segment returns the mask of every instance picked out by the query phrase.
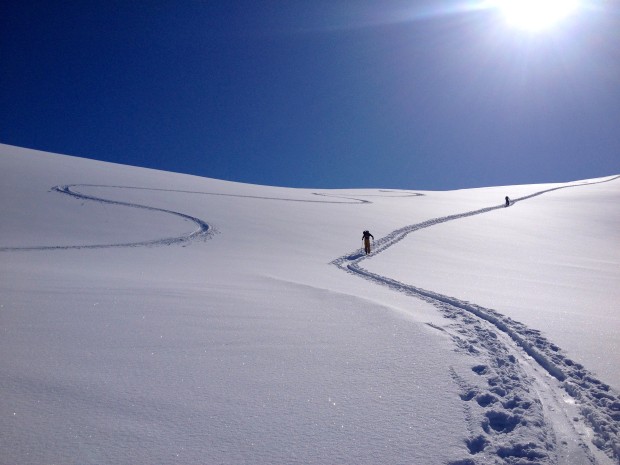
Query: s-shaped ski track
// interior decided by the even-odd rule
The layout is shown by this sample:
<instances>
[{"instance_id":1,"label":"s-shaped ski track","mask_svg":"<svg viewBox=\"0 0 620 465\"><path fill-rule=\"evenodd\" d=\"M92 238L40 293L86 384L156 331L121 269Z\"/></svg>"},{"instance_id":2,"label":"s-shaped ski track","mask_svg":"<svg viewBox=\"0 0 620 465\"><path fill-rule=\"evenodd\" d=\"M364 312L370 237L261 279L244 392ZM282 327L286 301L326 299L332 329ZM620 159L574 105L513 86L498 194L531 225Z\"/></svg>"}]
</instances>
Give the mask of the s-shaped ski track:
<instances>
[{"instance_id":1,"label":"s-shaped ski track","mask_svg":"<svg viewBox=\"0 0 620 465\"><path fill-rule=\"evenodd\" d=\"M470 456L447 465L513 464L522 459L529 463L570 465L620 463L620 396L581 365L569 359L559 347L546 339L541 333L503 315L498 311L425 289L374 273L362 267L361 263L376 256L414 232L440 224L490 212L506 207L502 204L463 213L436 218L400 228L375 241L375 250L368 256L357 250L338 258L331 263L349 273L429 303L437 308L452 323L446 328L436 328L449 334L459 351L486 361L471 368L482 382L472 386L454 371L452 375L460 389L470 423L470 437L465 441ZM620 175L605 180L566 185L540 191L512 200L513 204L561 189L580 187L618 180ZM574 415L580 415L580 422L575 422Z\"/></svg>"}]
</instances>

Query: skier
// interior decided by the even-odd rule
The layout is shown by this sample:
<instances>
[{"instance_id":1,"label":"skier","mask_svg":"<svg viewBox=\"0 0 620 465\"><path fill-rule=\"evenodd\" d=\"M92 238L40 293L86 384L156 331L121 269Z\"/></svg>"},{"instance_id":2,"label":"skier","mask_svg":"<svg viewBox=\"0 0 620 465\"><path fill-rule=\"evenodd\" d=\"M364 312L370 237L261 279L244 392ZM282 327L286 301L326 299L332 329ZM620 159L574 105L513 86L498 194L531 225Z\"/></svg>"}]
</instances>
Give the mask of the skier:
<instances>
[{"instance_id":1,"label":"skier","mask_svg":"<svg viewBox=\"0 0 620 465\"><path fill-rule=\"evenodd\" d=\"M366 255L368 255L369 254L371 250L370 245L370 238L372 237L374 243L374 237L368 230L364 230L363 233L362 239L364 243L364 247Z\"/></svg>"},{"instance_id":2,"label":"skier","mask_svg":"<svg viewBox=\"0 0 620 465\"><path fill-rule=\"evenodd\" d=\"M510 206L510 200L508 196L506 196L505 199L505 207L506 207Z\"/></svg>"}]
</instances>

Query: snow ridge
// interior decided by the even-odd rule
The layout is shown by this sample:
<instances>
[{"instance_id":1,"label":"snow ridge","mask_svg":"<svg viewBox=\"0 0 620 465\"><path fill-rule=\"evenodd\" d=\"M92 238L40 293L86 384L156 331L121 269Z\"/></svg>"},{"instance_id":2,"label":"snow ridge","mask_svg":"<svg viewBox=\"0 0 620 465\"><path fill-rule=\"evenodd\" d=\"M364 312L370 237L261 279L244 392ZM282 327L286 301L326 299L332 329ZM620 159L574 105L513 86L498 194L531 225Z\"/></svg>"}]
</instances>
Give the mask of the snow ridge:
<instances>
[{"instance_id":1,"label":"snow ridge","mask_svg":"<svg viewBox=\"0 0 620 465\"><path fill-rule=\"evenodd\" d=\"M375 249L368 257L359 250L338 258L331 263L347 272L423 300L437 307L445 317L453 321L449 331L459 350L487 358L489 363L471 368L475 373L486 378L488 389L472 388L454 372L453 377L463 391L461 399L469 403L474 398L478 405L471 438L466 441L471 456L476 455L476 462L468 458L450 465L472 465L476 463L495 463L511 464L522 458L539 463L557 463L559 457L569 455L556 439L549 437L545 423L545 407L531 386L534 381L531 371L521 368L531 363L515 346L519 347L560 384L543 379L543 388L551 392L557 403L562 396L558 391L562 390L577 402L584 420L593 429L592 443L615 461L620 461L620 396L607 385L594 377L590 372L564 355L561 349L534 330L494 310L424 289L373 273L361 267L361 262L378 254L401 241L410 233L439 224L489 212L506 206L502 204L477 210L433 219L398 229L375 242ZM567 185L544 190L516 199L512 203L526 200L556 190L613 181L620 178L617 176L606 180ZM584 444L581 448L582 460L597 463L593 455Z\"/></svg>"}]
</instances>

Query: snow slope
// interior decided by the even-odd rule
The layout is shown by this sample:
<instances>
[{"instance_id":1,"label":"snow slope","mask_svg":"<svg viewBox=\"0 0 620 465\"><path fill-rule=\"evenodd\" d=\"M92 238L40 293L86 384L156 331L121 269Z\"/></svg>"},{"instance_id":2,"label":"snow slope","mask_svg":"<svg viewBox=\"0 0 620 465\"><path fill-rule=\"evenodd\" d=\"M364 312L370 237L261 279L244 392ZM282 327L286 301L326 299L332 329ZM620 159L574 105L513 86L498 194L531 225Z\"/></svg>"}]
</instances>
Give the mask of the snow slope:
<instances>
[{"instance_id":1,"label":"snow slope","mask_svg":"<svg viewBox=\"0 0 620 465\"><path fill-rule=\"evenodd\" d=\"M0 145L0 216L0 464L272 463L371 464L618 464L619 379L617 342L620 256L618 248L620 180L612 177L557 185L518 186L449 192L412 192L370 189L320 191L254 186L117 165ZM359 249L362 229L370 229L376 239L374 252L366 258ZM505 194L518 201L510 208L501 207Z\"/></svg>"}]
</instances>

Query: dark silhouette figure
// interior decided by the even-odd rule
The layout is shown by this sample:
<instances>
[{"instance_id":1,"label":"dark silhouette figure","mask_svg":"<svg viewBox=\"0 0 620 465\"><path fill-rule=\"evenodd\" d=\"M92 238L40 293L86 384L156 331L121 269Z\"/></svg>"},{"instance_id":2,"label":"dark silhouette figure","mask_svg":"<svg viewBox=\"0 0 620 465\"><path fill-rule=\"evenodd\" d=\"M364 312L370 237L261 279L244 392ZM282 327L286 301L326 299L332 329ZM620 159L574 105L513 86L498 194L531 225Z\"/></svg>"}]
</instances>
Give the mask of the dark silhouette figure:
<instances>
[{"instance_id":1,"label":"dark silhouette figure","mask_svg":"<svg viewBox=\"0 0 620 465\"><path fill-rule=\"evenodd\" d=\"M366 255L370 253L371 252L370 241L371 236L372 238L374 243L374 236L367 230L366 229L363 233L362 239L364 243L364 248Z\"/></svg>"},{"instance_id":2,"label":"dark silhouette figure","mask_svg":"<svg viewBox=\"0 0 620 465\"><path fill-rule=\"evenodd\" d=\"M510 206L510 200L508 196L506 196L505 199L505 207L506 207Z\"/></svg>"}]
</instances>

